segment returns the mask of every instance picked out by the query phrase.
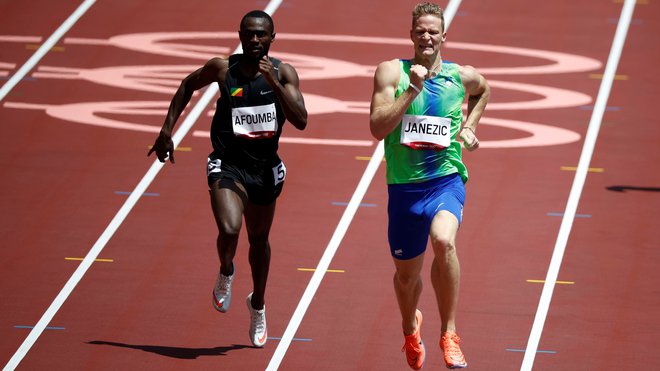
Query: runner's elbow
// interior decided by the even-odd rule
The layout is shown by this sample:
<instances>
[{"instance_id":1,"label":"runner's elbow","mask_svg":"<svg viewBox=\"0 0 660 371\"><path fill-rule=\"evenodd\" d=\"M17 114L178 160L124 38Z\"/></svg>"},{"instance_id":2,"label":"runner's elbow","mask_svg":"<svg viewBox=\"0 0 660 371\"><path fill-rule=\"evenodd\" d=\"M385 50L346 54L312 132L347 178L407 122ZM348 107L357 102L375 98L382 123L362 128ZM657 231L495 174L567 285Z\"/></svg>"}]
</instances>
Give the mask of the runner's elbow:
<instances>
[{"instance_id":1,"label":"runner's elbow","mask_svg":"<svg viewBox=\"0 0 660 371\"><path fill-rule=\"evenodd\" d=\"M372 136L379 141L383 139L388 134L383 132L384 131L380 129L380 126L376 124L374 124L373 120L370 124L370 131Z\"/></svg>"},{"instance_id":2,"label":"runner's elbow","mask_svg":"<svg viewBox=\"0 0 660 371\"><path fill-rule=\"evenodd\" d=\"M299 130L304 130L307 126L308 120L307 122L307 117L306 113L294 120L291 121L294 126Z\"/></svg>"}]
</instances>

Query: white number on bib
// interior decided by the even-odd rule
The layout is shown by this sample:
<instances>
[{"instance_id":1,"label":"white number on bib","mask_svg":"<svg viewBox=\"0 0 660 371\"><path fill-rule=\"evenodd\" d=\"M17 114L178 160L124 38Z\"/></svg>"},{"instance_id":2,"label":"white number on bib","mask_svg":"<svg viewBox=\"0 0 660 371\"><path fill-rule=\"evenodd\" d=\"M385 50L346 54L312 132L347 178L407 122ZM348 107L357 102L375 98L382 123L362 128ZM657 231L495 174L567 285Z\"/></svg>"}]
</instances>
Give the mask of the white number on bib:
<instances>
[{"instance_id":1,"label":"white number on bib","mask_svg":"<svg viewBox=\"0 0 660 371\"><path fill-rule=\"evenodd\" d=\"M274 184L275 186L284 181L286 176L286 168L283 162L279 162L281 163L272 168L274 179Z\"/></svg>"},{"instance_id":2,"label":"white number on bib","mask_svg":"<svg viewBox=\"0 0 660 371\"><path fill-rule=\"evenodd\" d=\"M449 146L451 141L450 132L451 121L449 118L432 116L410 115L407 114L402 117L400 143L414 149L430 149L441 150Z\"/></svg>"},{"instance_id":3,"label":"white number on bib","mask_svg":"<svg viewBox=\"0 0 660 371\"><path fill-rule=\"evenodd\" d=\"M276 104L272 103L268 105L249 107L242 107L232 108L232 126L235 135L252 139L259 138L269 138L275 135L278 129L277 117L275 105Z\"/></svg>"},{"instance_id":4,"label":"white number on bib","mask_svg":"<svg viewBox=\"0 0 660 371\"><path fill-rule=\"evenodd\" d=\"M216 173L221 172L221 161L220 159L216 159L212 160L209 157L207 160L207 176L208 176L213 173Z\"/></svg>"}]
</instances>

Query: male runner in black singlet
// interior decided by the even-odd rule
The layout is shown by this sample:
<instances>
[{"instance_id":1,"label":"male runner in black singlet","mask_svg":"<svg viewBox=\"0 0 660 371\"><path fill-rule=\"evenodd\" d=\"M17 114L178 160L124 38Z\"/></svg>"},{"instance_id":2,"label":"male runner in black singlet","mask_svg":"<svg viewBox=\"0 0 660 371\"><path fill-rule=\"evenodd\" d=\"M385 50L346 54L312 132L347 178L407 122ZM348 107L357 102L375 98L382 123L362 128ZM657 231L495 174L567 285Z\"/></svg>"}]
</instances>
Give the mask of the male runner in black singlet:
<instances>
[{"instance_id":1,"label":"male runner in black singlet","mask_svg":"<svg viewBox=\"0 0 660 371\"><path fill-rule=\"evenodd\" d=\"M211 203L218 229L217 248L220 259L220 270L213 293L213 305L219 312L227 312L231 299L231 286L235 273L233 261L244 216L249 240L249 258L253 281L253 291L246 300L251 315L250 338L254 346L263 347L267 339L264 298L270 260L269 233L274 216L276 200L282 189L287 170L277 154L278 142L284 122L288 119L297 129L303 130L307 123L307 113L299 86L297 71L290 65L268 56L269 48L275 36L273 20L266 12L252 10L241 19L239 34L243 53L224 58L214 58L184 79L173 98L160 133L148 155L154 152L162 163L168 159L174 164L174 148L171 136L175 123L190 100L193 92L215 82L219 83L220 95L211 128L212 153L208 157L207 171Z\"/></svg>"}]
</instances>

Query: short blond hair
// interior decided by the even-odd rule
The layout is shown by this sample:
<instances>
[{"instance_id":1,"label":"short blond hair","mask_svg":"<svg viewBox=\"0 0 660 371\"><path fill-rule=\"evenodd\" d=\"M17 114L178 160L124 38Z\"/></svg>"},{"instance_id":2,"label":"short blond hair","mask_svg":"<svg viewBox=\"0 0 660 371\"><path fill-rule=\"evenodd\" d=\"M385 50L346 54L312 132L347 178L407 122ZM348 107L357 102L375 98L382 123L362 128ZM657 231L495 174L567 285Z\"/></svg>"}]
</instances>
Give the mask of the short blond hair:
<instances>
[{"instance_id":1,"label":"short blond hair","mask_svg":"<svg viewBox=\"0 0 660 371\"><path fill-rule=\"evenodd\" d=\"M444 33L444 12L442 8L437 4L429 2L423 2L417 4L414 8L412 12L412 26L414 27L417 20L421 17L425 15L432 15L437 17L441 19L442 26L442 30Z\"/></svg>"}]
</instances>

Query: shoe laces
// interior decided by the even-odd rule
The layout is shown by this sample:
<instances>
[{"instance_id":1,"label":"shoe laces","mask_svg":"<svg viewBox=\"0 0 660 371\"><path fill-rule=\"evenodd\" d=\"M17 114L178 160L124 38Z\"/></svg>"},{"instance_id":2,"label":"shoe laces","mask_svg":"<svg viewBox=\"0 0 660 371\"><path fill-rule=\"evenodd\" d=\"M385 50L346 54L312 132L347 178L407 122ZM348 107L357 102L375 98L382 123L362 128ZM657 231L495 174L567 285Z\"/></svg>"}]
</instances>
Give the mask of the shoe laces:
<instances>
[{"instance_id":1,"label":"shoe laces","mask_svg":"<svg viewBox=\"0 0 660 371\"><path fill-rule=\"evenodd\" d=\"M260 310L255 310L257 309L252 308L251 312L252 318L252 324L256 332L263 332L265 328L265 308Z\"/></svg>"},{"instance_id":2,"label":"shoe laces","mask_svg":"<svg viewBox=\"0 0 660 371\"><path fill-rule=\"evenodd\" d=\"M405 340L404 344L402 348L402 352L408 350L417 353L421 353L422 349L421 342L419 338L416 334L412 335L409 335L405 336Z\"/></svg>"},{"instance_id":3,"label":"shoe laces","mask_svg":"<svg viewBox=\"0 0 660 371\"><path fill-rule=\"evenodd\" d=\"M443 349L450 357L455 358L461 358L463 355L458 345L461 340L459 336L455 334L445 334L442 338Z\"/></svg>"},{"instance_id":4,"label":"shoe laces","mask_svg":"<svg viewBox=\"0 0 660 371\"><path fill-rule=\"evenodd\" d=\"M233 279L233 275L229 276L226 276L220 273L217 280L216 287L216 292L223 294L226 294L229 290L231 288L231 284Z\"/></svg>"}]
</instances>

